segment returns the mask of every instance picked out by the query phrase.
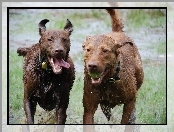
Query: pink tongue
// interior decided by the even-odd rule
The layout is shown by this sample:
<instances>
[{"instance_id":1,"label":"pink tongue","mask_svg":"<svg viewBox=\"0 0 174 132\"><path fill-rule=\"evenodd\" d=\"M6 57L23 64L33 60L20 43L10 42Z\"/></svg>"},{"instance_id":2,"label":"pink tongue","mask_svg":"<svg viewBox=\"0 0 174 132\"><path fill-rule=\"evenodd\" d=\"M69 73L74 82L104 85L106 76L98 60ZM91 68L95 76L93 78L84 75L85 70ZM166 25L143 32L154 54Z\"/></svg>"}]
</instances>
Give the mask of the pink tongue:
<instances>
[{"instance_id":1,"label":"pink tongue","mask_svg":"<svg viewBox=\"0 0 174 132\"><path fill-rule=\"evenodd\" d=\"M62 59L58 59L54 58L54 65L58 65L62 67L69 68L70 66L70 64L66 62Z\"/></svg>"}]
</instances>

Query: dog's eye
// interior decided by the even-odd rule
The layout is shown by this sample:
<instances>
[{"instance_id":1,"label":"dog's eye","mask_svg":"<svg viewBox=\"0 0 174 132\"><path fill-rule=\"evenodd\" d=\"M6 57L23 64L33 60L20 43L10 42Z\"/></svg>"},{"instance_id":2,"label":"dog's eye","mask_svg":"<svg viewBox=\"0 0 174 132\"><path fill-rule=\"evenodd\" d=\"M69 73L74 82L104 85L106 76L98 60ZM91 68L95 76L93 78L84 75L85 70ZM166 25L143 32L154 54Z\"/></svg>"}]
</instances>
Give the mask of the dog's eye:
<instances>
[{"instance_id":1,"label":"dog's eye","mask_svg":"<svg viewBox=\"0 0 174 132\"><path fill-rule=\"evenodd\" d=\"M105 53L109 51L107 49L103 49L103 53Z\"/></svg>"},{"instance_id":2,"label":"dog's eye","mask_svg":"<svg viewBox=\"0 0 174 132\"><path fill-rule=\"evenodd\" d=\"M52 39L50 38L46 39L49 41L52 41Z\"/></svg>"},{"instance_id":3,"label":"dog's eye","mask_svg":"<svg viewBox=\"0 0 174 132\"><path fill-rule=\"evenodd\" d=\"M62 37L62 41L64 42L68 39L63 38Z\"/></svg>"},{"instance_id":4,"label":"dog's eye","mask_svg":"<svg viewBox=\"0 0 174 132\"><path fill-rule=\"evenodd\" d=\"M88 52L91 50L89 48L85 50Z\"/></svg>"}]
</instances>

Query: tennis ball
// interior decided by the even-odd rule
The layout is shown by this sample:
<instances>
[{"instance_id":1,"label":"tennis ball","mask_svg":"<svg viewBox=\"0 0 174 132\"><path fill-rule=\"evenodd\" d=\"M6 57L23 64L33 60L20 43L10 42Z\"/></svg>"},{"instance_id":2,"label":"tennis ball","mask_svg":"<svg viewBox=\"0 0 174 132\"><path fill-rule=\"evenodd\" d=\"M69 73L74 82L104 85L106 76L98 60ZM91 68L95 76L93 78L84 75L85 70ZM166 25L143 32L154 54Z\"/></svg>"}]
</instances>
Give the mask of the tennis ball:
<instances>
[{"instance_id":1,"label":"tennis ball","mask_svg":"<svg viewBox=\"0 0 174 132\"><path fill-rule=\"evenodd\" d=\"M99 73L90 73L90 75L93 79L98 78L99 78L101 74Z\"/></svg>"}]
</instances>

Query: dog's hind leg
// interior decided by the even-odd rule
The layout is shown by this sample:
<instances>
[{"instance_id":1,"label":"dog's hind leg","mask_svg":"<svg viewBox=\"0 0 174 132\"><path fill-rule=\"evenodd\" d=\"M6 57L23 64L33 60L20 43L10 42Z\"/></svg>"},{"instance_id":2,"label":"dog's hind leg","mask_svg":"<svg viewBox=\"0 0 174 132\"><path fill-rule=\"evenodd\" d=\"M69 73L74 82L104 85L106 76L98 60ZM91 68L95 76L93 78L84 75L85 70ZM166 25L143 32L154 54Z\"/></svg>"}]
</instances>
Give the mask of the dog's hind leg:
<instances>
[{"instance_id":1,"label":"dog's hind leg","mask_svg":"<svg viewBox=\"0 0 174 132\"><path fill-rule=\"evenodd\" d=\"M66 111L67 107L65 108L61 107L63 108L56 108L56 119L55 124L65 124L67 115L66 116ZM56 125L54 128L54 132L64 132L64 129L65 125Z\"/></svg>"},{"instance_id":2,"label":"dog's hind leg","mask_svg":"<svg viewBox=\"0 0 174 132\"><path fill-rule=\"evenodd\" d=\"M56 107L56 116L57 120L56 118L56 124L65 124L67 115L66 114L66 109L68 109L63 107L58 109Z\"/></svg>"},{"instance_id":3,"label":"dog's hind leg","mask_svg":"<svg viewBox=\"0 0 174 132\"><path fill-rule=\"evenodd\" d=\"M60 94L59 93L55 94L56 100L57 100L56 107L56 120L55 124L65 124L67 115L66 116L66 111L68 107L69 101L69 92L67 91L65 92L63 92ZM59 127L59 128L61 131L62 132L63 132L64 127ZM59 96L62 95L63 95L63 97Z\"/></svg>"},{"instance_id":4,"label":"dog's hind leg","mask_svg":"<svg viewBox=\"0 0 174 132\"><path fill-rule=\"evenodd\" d=\"M136 117L135 112L135 110L136 112L135 107L132 111L129 121L129 124L135 124Z\"/></svg>"}]
</instances>

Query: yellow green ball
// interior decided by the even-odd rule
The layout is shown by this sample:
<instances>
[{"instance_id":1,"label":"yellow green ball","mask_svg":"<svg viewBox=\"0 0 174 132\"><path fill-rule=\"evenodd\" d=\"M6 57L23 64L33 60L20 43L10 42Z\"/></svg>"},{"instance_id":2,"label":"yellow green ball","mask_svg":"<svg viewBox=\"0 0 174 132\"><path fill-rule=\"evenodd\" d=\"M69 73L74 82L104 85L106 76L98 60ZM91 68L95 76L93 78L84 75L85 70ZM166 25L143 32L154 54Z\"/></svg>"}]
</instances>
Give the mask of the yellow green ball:
<instances>
[{"instance_id":1,"label":"yellow green ball","mask_svg":"<svg viewBox=\"0 0 174 132\"><path fill-rule=\"evenodd\" d=\"M101 74L99 73L90 73L90 75L93 79L98 78L99 78Z\"/></svg>"}]
</instances>

